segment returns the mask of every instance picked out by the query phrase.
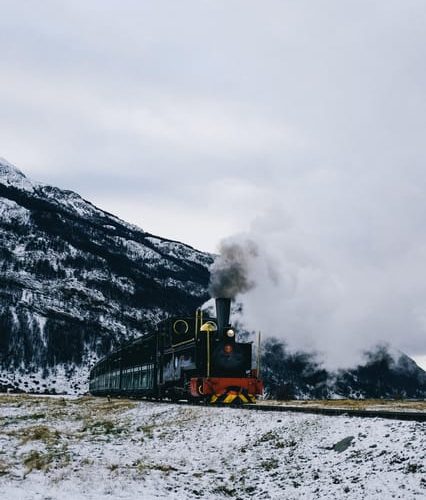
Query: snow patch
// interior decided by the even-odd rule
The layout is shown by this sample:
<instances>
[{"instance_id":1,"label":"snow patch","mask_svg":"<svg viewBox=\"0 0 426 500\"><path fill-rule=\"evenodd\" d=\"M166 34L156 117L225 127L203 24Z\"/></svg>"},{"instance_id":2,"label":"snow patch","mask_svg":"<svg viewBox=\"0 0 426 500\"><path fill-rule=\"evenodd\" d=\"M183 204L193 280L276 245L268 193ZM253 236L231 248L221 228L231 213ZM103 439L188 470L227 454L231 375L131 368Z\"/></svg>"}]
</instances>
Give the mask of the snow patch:
<instances>
[{"instance_id":1,"label":"snow patch","mask_svg":"<svg viewBox=\"0 0 426 500\"><path fill-rule=\"evenodd\" d=\"M98 500L106 498L141 499L224 499L229 498L282 500L310 499L327 500L334 498L380 500L391 498L423 498L426 490L424 475L425 471L426 428L424 423L296 414L255 412L242 409L189 407L169 404L87 398L31 397L26 396L0 395L0 449L4 451L0 456L0 489L4 498L12 500L29 500L35 498Z\"/></svg>"}]
</instances>

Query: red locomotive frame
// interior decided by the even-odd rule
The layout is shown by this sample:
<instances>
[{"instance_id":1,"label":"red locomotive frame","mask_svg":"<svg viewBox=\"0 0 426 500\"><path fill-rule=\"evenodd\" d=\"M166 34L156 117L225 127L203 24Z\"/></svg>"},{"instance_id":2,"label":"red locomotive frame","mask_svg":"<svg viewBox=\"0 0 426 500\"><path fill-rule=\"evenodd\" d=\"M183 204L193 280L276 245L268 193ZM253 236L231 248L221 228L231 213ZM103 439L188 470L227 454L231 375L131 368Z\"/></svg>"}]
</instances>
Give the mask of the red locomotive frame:
<instances>
[{"instance_id":1,"label":"red locomotive frame","mask_svg":"<svg viewBox=\"0 0 426 500\"><path fill-rule=\"evenodd\" d=\"M263 394L263 382L257 376L257 370L253 369L251 373L250 377L240 378L210 377L204 377L192 378L190 382L190 390L192 398L208 398L211 403L224 403L228 404L237 402L244 403L255 403L257 395Z\"/></svg>"}]
</instances>

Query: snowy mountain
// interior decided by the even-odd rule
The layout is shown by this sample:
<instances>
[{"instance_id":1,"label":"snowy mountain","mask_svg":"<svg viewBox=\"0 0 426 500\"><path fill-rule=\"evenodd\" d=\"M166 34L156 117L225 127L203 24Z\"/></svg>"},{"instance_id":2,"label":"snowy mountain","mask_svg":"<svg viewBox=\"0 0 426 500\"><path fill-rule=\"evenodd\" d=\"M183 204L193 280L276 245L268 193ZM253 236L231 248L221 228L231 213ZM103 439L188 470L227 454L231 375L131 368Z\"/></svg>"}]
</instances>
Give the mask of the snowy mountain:
<instances>
[{"instance_id":1,"label":"snowy mountain","mask_svg":"<svg viewBox=\"0 0 426 500\"><path fill-rule=\"evenodd\" d=\"M330 398L379 399L383 398L390 399L421 399L426 398L426 373L407 355L394 349L380 345L375 348L365 352L361 363L351 368L330 371L325 369L315 353L299 352L293 352L289 350L284 342L274 338L268 338L262 345L262 374L267 394L272 398L279 399L317 399Z\"/></svg>"},{"instance_id":2,"label":"snowy mountain","mask_svg":"<svg viewBox=\"0 0 426 500\"><path fill-rule=\"evenodd\" d=\"M376 350L370 350L364 354L364 362L351 369L339 370L334 379L334 388L337 393L347 397L356 398L391 398L400 399L407 398L422 399L426 398L426 372L416 364L414 360L405 354L387 346L377 346Z\"/></svg>"},{"instance_id":3,"label":"snowy mountain","mask_svg":"<svg viewBox=\"0 0 426 500\"><path fill-rule=\"evenodd\" d=\"M213 259L211 255L198 251L187 245L152 235L96 207L73 192L31 181L19 170L5 160L0 160L0 386L44 390L84 390L89 366L98 358L123 341L141 334L167 314L190 313L208 298L207 288L209 277L208 268Z\"/></svg>"}]
</instances>

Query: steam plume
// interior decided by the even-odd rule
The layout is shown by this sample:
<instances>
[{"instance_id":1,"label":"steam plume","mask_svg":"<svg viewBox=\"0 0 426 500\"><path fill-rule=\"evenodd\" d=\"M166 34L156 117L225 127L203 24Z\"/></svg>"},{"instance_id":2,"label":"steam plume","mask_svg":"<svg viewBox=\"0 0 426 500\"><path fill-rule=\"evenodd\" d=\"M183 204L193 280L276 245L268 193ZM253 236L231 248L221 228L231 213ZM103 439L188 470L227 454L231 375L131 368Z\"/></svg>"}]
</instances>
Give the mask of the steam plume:
<instances>
[{"instance_id":1,"label":"steam plume","mask_svg":"<svg viewBox=\"0 0 426 500\"><path fill-rule=\"evenodd\" d=\"M362 362L363 352L372 349L379 343L388 342L394 348L411 354L416 346L420 346L426 315L424 306L420 305L425 287L421 274L413 272L405 265L395 265L395 259L382 262L381 266L374 266L366 259L355 259L353 249L337 249L334 240L329 241L321 234L303 232L298 224L285 224L285 218L273 212L254 222L248 232L225 240L220 247L221 254L212 267L210 291L213 296L237 297L243 309L242 326L248 330L261 330L264 337L274 336L285 341L291 351L317 352L327 369L355 366ZM353 230L341 224L342 233Z\"/></svg>"}]
</instances>

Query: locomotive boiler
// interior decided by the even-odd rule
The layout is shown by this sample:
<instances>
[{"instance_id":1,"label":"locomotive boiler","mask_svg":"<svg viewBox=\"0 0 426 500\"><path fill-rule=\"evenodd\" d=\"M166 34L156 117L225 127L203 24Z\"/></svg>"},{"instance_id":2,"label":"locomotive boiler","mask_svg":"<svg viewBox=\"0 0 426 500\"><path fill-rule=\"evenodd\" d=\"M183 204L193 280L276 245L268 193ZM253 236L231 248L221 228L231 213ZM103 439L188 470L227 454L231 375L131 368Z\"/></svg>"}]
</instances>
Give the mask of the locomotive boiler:
<instances>
[{"instance_id":1,"label":"locomotive boiler","mask_svg":"<svg viewBox=\"0 0 426 500\"><path fill-rule=\"evenodd\" d=\"M226 298L216 298L216 317L205 316L201 310L196 311L194 317L177 317L169 318L159 323L156 330L124 345L99 361L90 371L89 392L94 395L123 395L159 399L206 401L212 403L232 404L254 402L257 395L263 394L263 386L256 369L252 369L252 344L248 342L238 342L236 329L229 323L231 300Z\"/></svg>"}]
</instances>

